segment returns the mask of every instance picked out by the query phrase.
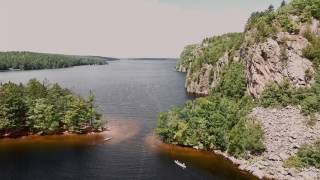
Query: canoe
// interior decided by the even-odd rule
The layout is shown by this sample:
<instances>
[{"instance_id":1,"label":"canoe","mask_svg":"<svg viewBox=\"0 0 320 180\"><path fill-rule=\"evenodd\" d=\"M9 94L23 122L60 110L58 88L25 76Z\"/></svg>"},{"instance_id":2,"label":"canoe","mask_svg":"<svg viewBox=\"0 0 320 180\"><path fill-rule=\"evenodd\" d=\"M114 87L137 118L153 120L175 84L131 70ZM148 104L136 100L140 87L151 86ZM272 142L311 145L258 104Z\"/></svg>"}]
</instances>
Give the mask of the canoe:
<instances>
[{"instance_id":1,"label":"canoe","mask_svg":"<svg viewBox=\"0 0 320 180\"><path fill-rule=\"evenodd\" d=\"M185 163L182 163L177 160L174 161L175 163L176 164L184 169L186 168L186 167Z\"/></svg>"},{"instance_id":2,"label":"canoe","mask_svg":"<svg viewBox=\"0 0 320 180\"><path fill-rule=\"evenodd\" d=\"M110 138L105 138L104 141L108 141L112 139L112 137L108 137Z\"/></svg>"}]
</instances>

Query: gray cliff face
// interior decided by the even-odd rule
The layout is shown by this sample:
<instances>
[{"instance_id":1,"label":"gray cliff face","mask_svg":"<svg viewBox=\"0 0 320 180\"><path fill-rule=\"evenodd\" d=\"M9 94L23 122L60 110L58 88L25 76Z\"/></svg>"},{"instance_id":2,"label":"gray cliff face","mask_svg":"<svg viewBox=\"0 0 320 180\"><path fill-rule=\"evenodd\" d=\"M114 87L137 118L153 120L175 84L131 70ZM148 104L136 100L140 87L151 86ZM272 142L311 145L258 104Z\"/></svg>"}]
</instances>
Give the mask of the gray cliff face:
<instances>
[{"instance_id":1,"label":"gray cliff face","mask_svg":"<svg viewBox=\"0 0 320 180\"><path fill-rule=\"evenodd\" d=\"M320 35L320 22L314 19L310 25L302 24L300 26L300 33L296 34L290 34L287 32L280 32L274 37L268 38L265 42L248 45L245 42L234 57L230 57L227 51L215 64L203 64L199 71L193 72L190 71L192 65L202 53L201 45L194 49L192 56L185 64L181 63L177 66L177 70L183 72L187 73L185 85L187 92L202 96L208 95L211 89L215 87L219 82L221 72L226 65L229 64L230 59L233 61L245 61L246 66L248 85L247 90L249 94L258 99L266 86L274 82L277 83L281 83L284 79L288 79L295 87L309 87L314 81L310 74L314 73L311 61L303 57L303 49L307 47L310 44L307 39L303 36L306 31L309 30L314 33ZM249 39L252 33L249 31L245 33Z\"/></svg>"},{"instance_id":2,"label":"gray cliff face","mask_svg":"<svg viewBox=\"0 0 320 180\"><path fill-rule=\"evenodd\" d=\"M266 86L267 85L272 82L280 83L284 78L288 78L292 83L294 85L298 87L304 86L308 86L312 83L312 79L306 78L306 71L313 72L312 63L308 59L304 58L302 54L302 50L310 44L307 39L300 35L291 35L288 33L282 32L277 35L275 39L268 38L266 42L257 44L247 47L243 48L241 53L242 59L246 62L247 68L248 91L251 95L255 97L259 97Z\"/></svg>"},{"instance_id":3,"label":"gray cliff face","mask_svg":"<svg viewBox=\"0 0 320 180\"><path fill-rule=\"evenodd\" d=\"M229 57L228 53L225 53L214 65L208 64L204 64L199 71L195 72L188 71L187 73L185 85L186 88L188 93L195 94L201 96L205 96L209 94L211 89L217 86L218 82L219 84L220 75L223 69L229 62ZM192 62L188 65L191 66L193 62Z\"/></svg>"}]
</instances>

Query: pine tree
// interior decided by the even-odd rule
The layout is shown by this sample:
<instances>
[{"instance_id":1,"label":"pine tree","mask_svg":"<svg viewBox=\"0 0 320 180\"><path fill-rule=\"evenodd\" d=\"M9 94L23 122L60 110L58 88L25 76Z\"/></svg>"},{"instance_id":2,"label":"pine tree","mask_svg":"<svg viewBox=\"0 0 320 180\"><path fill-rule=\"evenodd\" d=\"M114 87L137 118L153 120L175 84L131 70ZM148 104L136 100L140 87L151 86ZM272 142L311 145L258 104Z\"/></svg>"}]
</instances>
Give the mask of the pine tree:
<instances>
[{"instance_id":1,"label":"pine tree","mask_svg":"<svg viewBox=\"0 0 320 180\"><path fill-rule=\"evenodd\" d=\"M274 11L274 6L271 4L268 8L268 10L266 11L270 12Z\"/></svg>"}]
</instances>

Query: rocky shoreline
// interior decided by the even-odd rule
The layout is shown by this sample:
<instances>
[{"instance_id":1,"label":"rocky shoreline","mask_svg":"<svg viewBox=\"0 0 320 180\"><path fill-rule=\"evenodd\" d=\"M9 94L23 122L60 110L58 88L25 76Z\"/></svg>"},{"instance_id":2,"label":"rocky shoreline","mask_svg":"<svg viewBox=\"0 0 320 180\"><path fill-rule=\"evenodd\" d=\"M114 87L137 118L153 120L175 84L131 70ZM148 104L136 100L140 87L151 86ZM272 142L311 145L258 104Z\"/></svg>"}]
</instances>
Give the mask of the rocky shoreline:
<instances>
[{"instance_id":1,"label":"rocky shoreline","mask_svg":"<svg viewBox=\"0 0 320 180\"><path fill-rule=\"evenodd\" d=\"M260 178L287 180L299 179L303 180L320 179L320 170L315 168L307 168L299 170L292 168L287 168L283 167L284 161L297 152L299 147L300 147L304 144L309 144L313 143L320 138L320 120L318 115L317 122L312 126L307 125L308 118L302 115L299 109L294 107L289 106L281 109L263 108L259 107L254 109L251 115L260 121L265 132L265 140L266 150L262 155L256 156L252 156L247 160L234 158L226 153L219 151L214 152L222 155L237 165L238 165L240 170L247 171Z\"/></svg>"}]
</instances>

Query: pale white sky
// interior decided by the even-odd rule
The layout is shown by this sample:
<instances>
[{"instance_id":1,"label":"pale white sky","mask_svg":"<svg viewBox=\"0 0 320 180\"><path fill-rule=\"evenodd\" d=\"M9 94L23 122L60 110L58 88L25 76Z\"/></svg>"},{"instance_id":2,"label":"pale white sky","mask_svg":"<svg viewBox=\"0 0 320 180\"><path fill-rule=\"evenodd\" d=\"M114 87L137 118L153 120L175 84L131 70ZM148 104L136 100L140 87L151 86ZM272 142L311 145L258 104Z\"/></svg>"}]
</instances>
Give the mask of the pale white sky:
<instances>
[{"instance_id":1,"label":"pale white sky","mask_svg":"<svg viewBox=\"0 0 320 180\"><path fill-rule=\"evenodd\" d=\"M243 30L246 20L253 11L265 9L271 4L278 6L282 0L0 0L0 51L29 51L70 54L93 55L120 57L178 57L184 46L191 43L199 42L205 37L228 32L239 32Z\"/></svg>"}]
</instances>

